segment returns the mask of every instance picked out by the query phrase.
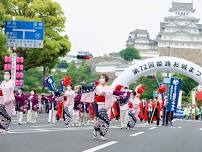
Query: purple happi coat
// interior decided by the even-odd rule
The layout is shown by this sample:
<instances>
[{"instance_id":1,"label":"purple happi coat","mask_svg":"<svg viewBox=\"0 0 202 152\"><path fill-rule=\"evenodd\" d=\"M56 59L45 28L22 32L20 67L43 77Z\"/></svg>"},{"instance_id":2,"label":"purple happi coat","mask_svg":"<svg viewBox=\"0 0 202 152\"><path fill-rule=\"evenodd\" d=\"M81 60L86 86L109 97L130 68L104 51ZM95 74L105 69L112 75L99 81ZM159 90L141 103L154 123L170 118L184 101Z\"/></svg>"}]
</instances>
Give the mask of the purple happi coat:
<instances>
[{"instance_id":1,"label":"purple happi coat","mask_svg":"<svg viewBox=\"0 0 202 152\"><path fill-rule=\"evenodd\" d=\"M16 104L16 110L19 112L25 112L27 108L28 97L29 95L23 93L21 94L17 93L15 94Z\"/></svg>"},{"instance_id":2,"label":"purple happi coat","mask_svg":"<svg viewBox=\"0 0 202 152\"><path fill-rule=\"evenodd\" d=\"M43 99L48 100L49 104L49 110L52 110L52 105L55 111L56 109L57 111L57 105L56 96L52 95L48 96L44 96Z\"/></svg>"},{"instance_id":3,"label":"purple happi coat","mask_svg":"<svg viewBox=\"0 0 202 152\"><path fill-rule=\"evenodd\" d=\"M38 97L35 93L35 95L31 95L31 93L28 97L28 103L27 101L28 106L28 110L31 110L29 109L36 111L38 111L39 106L38 103ZM31 105L32 105L32 106L31 107Z\"/></svg>"},{"instance_id":4,"label":"purple happi coat","mask_svg":"<svg viewBox=\"0 0 202 152\"><path fill-rule=\"evenodd\" d=\"M74 110L81 110L82 105L81 104L81 99L82 93L80 92L78 93L77 94L74 99Z\"/></svg>"}]
</instances>

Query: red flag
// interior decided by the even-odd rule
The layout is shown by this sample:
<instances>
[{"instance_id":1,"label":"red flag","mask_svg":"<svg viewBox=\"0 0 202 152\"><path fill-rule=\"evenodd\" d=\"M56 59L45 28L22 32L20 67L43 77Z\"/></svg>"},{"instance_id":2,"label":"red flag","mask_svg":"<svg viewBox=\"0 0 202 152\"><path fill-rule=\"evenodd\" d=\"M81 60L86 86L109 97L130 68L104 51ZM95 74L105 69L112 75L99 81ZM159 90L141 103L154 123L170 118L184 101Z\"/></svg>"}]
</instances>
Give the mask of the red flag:
<instances>
[{"instance_id":1,"label":"red flag","mask_svg":"<svg viewBox=\"0 0 202 152\"><path fill-rule=\"evenodd\" d=\"M197 101L201 101L202 99L202 90L199 90L196 95Z\"/></svg>"}]
</instances>

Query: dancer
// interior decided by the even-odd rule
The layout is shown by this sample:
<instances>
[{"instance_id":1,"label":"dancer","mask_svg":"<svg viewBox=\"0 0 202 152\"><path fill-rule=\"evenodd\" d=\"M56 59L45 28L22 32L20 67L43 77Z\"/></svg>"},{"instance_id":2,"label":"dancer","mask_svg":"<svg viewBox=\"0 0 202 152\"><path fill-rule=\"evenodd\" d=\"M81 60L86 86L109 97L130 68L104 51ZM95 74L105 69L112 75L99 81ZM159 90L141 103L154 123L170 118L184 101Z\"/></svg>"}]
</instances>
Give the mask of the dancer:
<instances>
[{"instance_id":1,"label":"dancer","mask_svg":"<svg viewBox=\"0 0 202 152\"><path fill-rule=\"evenodd\" d=\"M109 122L108 109L109 111L111 106L112 100L113 90L109 85L108 87L107 83L109 79L107 75L106 74L102 74L100 77L100 85L97 86L95 91L97 96L96 99L96 100L98 107L98 112L96 116L96 119L94 127L93 137L95 138L97 137L97 133L98 131L101 137L101 140L105 141L106 139L105 137L107 133L109 126Z\"/></svg>"},{"instance_id":2,"label":"dancer","mask_svg":"<svg viewBox=\"0 0 202 152\"><path fill-rule=\"evenodd\" d=\"M0 88L0 132L5 133L7 133L8 132L11 121L12 110L14 99L15 101L14 92L14 83L10 78L11 76L9 72L5 72L4 75L4 81L1 83Z\"/></svg>"},{"instance_id":3,"label":"dancer","mask_svg":"<svg viewBox=\"0 0 202 152\"><path fill-rule=\"evenodd\" d=\"M56 116L57 104L56 99L55 101L56 96L54 92L53 93L52 91L50 96L46 96L42 97L46 100L48 100L49 104L49 112L48 123L52 123L50 122L55 123L56 121Z\"/></svg>"},{"instance_id":4,"label":"dancer","mask_svg":"<svg viewBox=\"0 0 202 152\"><path fill-rule=\"evenodd\" d=\"M22 123L23 117L23 113L27 111L26 108L27 102L26 104L27 100L28 94L27 96L24 92L24 89L23 88L19 88L17 93L15 95L16 103L17 107L16 105L17 108L16 109L18 113L19 118L18 120L18 124L21 125Z\"/></svg>"},{"instance_id":5,"label":"dancer","mask_svg":"<svg viewBox=\"0 0 202 152\"><path fill-rule=\"evenodd\" d=\"M35 90L32 90L29 96L28 97L28 110L27 119L27 123L36 123L37 119L38 104L38 97Z\"/></svg>"},{"instance_id":6,"label":"dancer","mask_svg":"<svg viewBox=\"0 0 202 152\"><path fill-rule=\"evenodd\" d=\"M74 101L73 116L73 122L72 126L74 126L78 127L79 125L79 115L81 107L80 108L81 102L81 95L82 95L81 91L81 87L80 86L76 86L74 87L75 95Z\"/></svg>"},{"instance_id":7,"label":"dancer","mask_svg":"<svg viewBox=\"0 0 202 152\"><path fill-rule=\"evenodd\" d=\"M128 105L128 118L127 129L130 130L130 129L134 130L135 129L135 125L137 121L136 116L135 118L135 113L134 109L133 105L134 106L132 102L129 102Z\"/></svg>"}]
</instances>

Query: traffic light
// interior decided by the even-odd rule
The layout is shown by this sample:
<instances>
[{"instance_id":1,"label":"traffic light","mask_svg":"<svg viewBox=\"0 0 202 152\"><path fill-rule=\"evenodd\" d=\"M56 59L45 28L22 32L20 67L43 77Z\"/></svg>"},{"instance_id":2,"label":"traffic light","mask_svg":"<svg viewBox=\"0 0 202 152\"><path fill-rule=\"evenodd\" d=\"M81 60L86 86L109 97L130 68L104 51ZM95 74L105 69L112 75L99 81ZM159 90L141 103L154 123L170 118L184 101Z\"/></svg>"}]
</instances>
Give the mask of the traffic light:
<instances>
[{"instance_id":1,"label":"traffic light","mask_svg":"<svg viewBox=\"0 0 202 152\"><path fill-rule=\"evenodd\" d=\"M77 56L77 59L89 60L90 59L93 57L91 53L87 52L79 52Z\"/></svg>"},{"instance_id":2,"label":"traffic light","mask_svg":"<svg viewBox=\"0 0 202 152\"><path fill-rule=\"evenodd\" d=\"M77 55L77 59L89 60L91 57L87 55Z\"/></svg>"},{"instance_id":3,"label":"traffic light","mask_svg":"<svg viewBox=\"0 0 202 152\"><path fill-rule=\"evenodd\" d=\"M23 67L24 62L24 58L22 57L17 57L16 60L16 86L19 86L17 87L22 86L23 86L24 82L23 83L23 79L24 73L23 75L24 65Z\"/></svg>"}]
</instances>

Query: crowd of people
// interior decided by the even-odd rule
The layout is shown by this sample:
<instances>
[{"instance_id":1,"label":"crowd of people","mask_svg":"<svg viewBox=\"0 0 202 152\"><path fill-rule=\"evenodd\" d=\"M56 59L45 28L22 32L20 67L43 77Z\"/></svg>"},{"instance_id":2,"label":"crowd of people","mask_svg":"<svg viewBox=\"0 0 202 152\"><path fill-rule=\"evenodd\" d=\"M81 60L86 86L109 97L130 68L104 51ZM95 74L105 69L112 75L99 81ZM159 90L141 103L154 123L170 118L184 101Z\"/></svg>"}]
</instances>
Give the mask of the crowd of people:
<instances>
[{"instance_id":1,"label":"crowd of people","mask_svg":"<svg viewBox=\"0 0 202 152\"><path fill-rule=\"evenodd\" d=\"M193 106L185 106L183 109L183 111L184 119L189 120L202 120L202 107L200 107L196 105L191 105Z\"/></svg>"},{"instance_id":2,"label":"crowd of people","mask_svg":"<svg viewBox=\"0 0 202 152\"><path fill-rule=\"evenodd\" d=\"M145 91L142 85L137 86L135 90L129 90L128 86L117 85L114 89L106 83L110 80L107 75L103 74L100 76L98 81L94 82L89 86L71 86L71 83L66 87L64 92L56 92L52 91L49 96L44 94L39 98L39 97L34 89L30 93L26 93L21 87L14 93L14 86L13 82L10 78L10 72L4 72L4 79L0 86L0 126L1 132L7 133L11 122L12 110L14 104L18 117L18 124L22 125L23 116L27 113L27 123L37 123L37 115L39 111L39 103L42 104L48 113L48 123L55 123L58 121L64 121L64 123L67 127L72 126L79 126L89 124L90 122L94 123L93 138L97 138L99 132L102 140L106 140L106 135L111 121L114 120L120 121L121 129L134 130L136 122L139 120L143 122L153 123L154 120L157 126L159 126L162 119L162 125L172 125L172 112L167 111L167 97L166 93L162 99L154 98L149 100L145 99L140 100L140 96Z\"/></svg>"}]
</instances>

